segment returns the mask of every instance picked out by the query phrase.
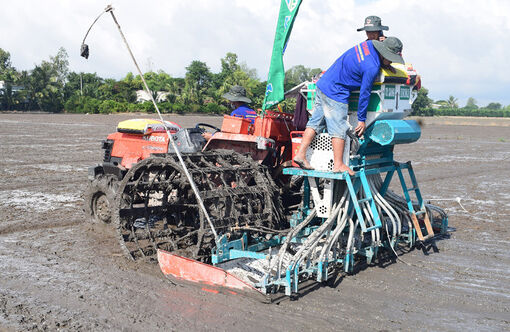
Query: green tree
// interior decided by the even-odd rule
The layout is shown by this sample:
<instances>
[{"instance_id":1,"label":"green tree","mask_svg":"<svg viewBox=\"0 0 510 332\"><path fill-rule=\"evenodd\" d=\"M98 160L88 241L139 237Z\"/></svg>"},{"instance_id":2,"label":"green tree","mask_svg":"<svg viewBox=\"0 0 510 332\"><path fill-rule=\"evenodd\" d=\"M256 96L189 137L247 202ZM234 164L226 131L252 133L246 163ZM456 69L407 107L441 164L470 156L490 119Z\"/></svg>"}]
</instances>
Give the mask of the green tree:
<instances>
[{"instance_id":1,"label":"green tree","mask_svg":"<svg viewBox=\"0 0 510 332\"><path fill-rule=\"evenodd\" d=\"M70 72L67 76L67 81L64 88L64 97L66 100L73 95L87 96L95 98L99 98L99 88L105 81L95 73L82 73Z\"/></svg>"},{"instance_id":2,"label":"green tree","mask_svg":"<svg viewBox=\"0 0 510 332\"><path fill-rule=\"evenodd\" d=\"M322 70L319 68L310 69L302 65L296 65L287 70L285 74L285 81L284 79L285 91L305 81L311 80L315 75L319 74Z\"/></svg>"},{"instance_id":3,"label":"green tree","mask_svg":"<svg viewBox=\"0 0 510 332\"><path fill-rule=\"evenodd\" d=\"M69 72L69 66L68 55L66 51L63 47L60 47L56 55L54 56L50 56L50 63L53 69L53 74L58 84L63 87L67 79L67 76Z\"/></svg>"},{"instance_id":4,"label":"green tree","mask_svg":"<svg viewBox=\"0 0 510 332\"><path fill-rule=\"evenodd\" d=\"M247 62L241 62L239 70L240 70L247 74L248 77L250 78L258 81L258 79L257 70L254 68L249 68L249 66L245 63Z\"/></svg>"},{"instance_id":5,"label":"green tree","mask_svg":"<svg viewBox=\"0 0 510 332\"><path fill-rule=\"evenodd\" d=\"M61 47L55 56L51 56L49 61L44 61L33 69L30 74L30 78L27 83L29 84L23 88L29 89L28 95L30 99L34 99L40 110L52 112L62 112L64 105L64 86L67 79L69 62L67 53L64 48Z\"/></svg>"},{"instance_id":6,"label":"green tree","mask_svg":"<svg viewBox=\"0 0 510 332\"><path fill-rule=\"evenodd\" d=\"M51 112L60 112L63 108L63 99L62 88L57 78L55 70L51 63L43 61L41 65L36 66L31 72L28 88L30 90L30 94L37 104L40 110Z\"/></svg>"},{"instance_id":7,"label":"green tree","mask_svg":"<svg viewBox=\"0 0 510 332\"><path fill-rule=\"evenodd\" d=\"M144 74L144 78L146 81L148 86L151 91L168 91L173 81L171 76L161 70L157 72L148 72ZM139 76L137 76L135 82L140 82L140 89L143 89L143 84Z\"/></svg>"},{"instance_id":8,"label":"green tree","mask_svg":"<svg viewBox=\"0 0 510 332\"><path fill-rule=\"evenodd\" d=\"M447 106L451 108L458 108L457 98L454 98L456 97L450 95L448 100L447 101Z\"/></svg>"},{"instance_id":9,"label":"green tree","mask_svg":"<svg viewBox=\"0 0 510 332\"><path fill-rule=\"evenodd\" d=\"M3 110L9 110L13 109L14 103L15 105L14 99L13 86L11 82L7 81L8 82L4 82L3 86L0 90L0 109Z\"/></svg>"},{"instance_id":10,"label":"green tree","mask_svg":"<svg viewBox=\"0 0 510 332\"><path fill-rule=\"evenodd\" d=\"M500 103L494 102L492 102L488 104L485 108L487 109L494 110L498 110L502 109L502 105Z\"/></svg>"},{"instance_id":11,"label":"green tree","mask_svg":"<svg viewBox=\"0 0 510 332\"><path fill-rule=\"evenodd\" d=\"M0 48L0 81L3 81L3 88L0 89L0 109L6 110L10 110L14 108L16 103L16 94L14 91L14 86L17 82L18 78L18 73L15 68L11 65L10 53Z\"/></svg>"},{"instance_id":12,"label":"green tree","mask_svg":"<svg viewBox=\"0 0 510 332\"><path fill-rule=\"evenodd\" d=\"M11 65L10 53L0 48L0 80L4 80L6 79L5 75L9 73L13 68Z\"/></svg>"},{"instance_id":13,"label":"green tree","mask_svg":"<svg viewBox=\"0 0 510 332\"><path fill-rule=\"evenodd\" d=\"M418 90L418 94L416 99L412 105L413 115L425 115L426 110L430 108L432 101L428 96L428 89L424 88L420 88L422 89Z\"/></svg>"},{"instance_id":14,"label":"green tree","mask_svg":"<svg viewBox=\"0 0 510 332\"><path fill-rule=\"evenodd\" d=\"M448 108L448 101L446 100L438 100L433 103L439 106L439 108Z\"/></svg>"},{"instance_id":15,"label":"green tree","mask_svg":"<svg viewBox=\"0 0 510 332\"><path fill-rule=\"evenodd\" d=\"M24 70L19 73L17 80L17 84L23 88L14 95L14 103L17 109L24 110L32 110L37 108L37 103L33 91L30 90L31 80L31 72Z\"/></svg>"},{"instance_id":16,"label":"green tree","mask_svg":"<svg viewBox=\"0 0 510 332\"><path fill-rule=\"evenodd\" d=\"M221 71L217 74L213 75L214 87L218 88L222 86L225 80L235 72L240 69L240 65L238 63L238 55L232 52L228 52L225 57L221 59Z\"/></svg>"},{"instance_id":17,"label":"green tree","mask_svg":"<svg viewBox=\"0 0 510 332\"><path fill-rule=\"evenodd\" d=\"M185 77L185 86L183 94L186 101L197 104L202 104L204 99L204 94L207 89L211 86L212 80L212 75L210 71L205 62L194 60L186 69L187 71Z\"/></svg>"},{"instance_id":18,"label":"green tree","mask_svg":"<svg viewBox=\"0 0 510 332\"><path fill-rule=\"evenodd\" d=\"M469 97L466 104L465 108L472 109L478 109L477 101L473 97Z\"/></svg>"},{"instance_id":19,"label":"green tree","mask_svg":"<svg viewBox=\"0 0 510 332\"><path fill-rule=\"evenodd\" d=\"M137 84L135 82L129 83L125 81L117 81L113 79L105 79L104 82L98 89L99 96L101 100L113 100L117 102L126 102L131 103L136 101L136 89L133 87Z\"/></svg>"}]
</instances>

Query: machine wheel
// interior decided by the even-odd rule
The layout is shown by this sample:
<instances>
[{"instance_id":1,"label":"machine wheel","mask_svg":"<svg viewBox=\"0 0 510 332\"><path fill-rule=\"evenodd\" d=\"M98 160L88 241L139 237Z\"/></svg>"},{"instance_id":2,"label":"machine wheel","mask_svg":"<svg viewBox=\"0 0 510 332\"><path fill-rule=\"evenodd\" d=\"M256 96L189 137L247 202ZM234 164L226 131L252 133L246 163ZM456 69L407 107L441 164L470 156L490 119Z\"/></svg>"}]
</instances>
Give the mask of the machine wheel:
<instances>
[{"instance_id":1,"label":"machine wheel","mask_svg":"<svg viewBox=\"0 0 510 332\"><path fill-rule=\"evenodd\" d=\"M127 257L133 259L155 260L157 249L161 249L204 262L210 262L212 248L216 245L210 227L198 205L188 180L176 156L171 154L161 157L150 157L138 163L126 174L119 187L112 216L118 230L119 242ZM230 240L241 238L245 231L250 230L251 237L261 237L287 227L277 187L274 183L267 168L261 165L250 157L230 150L216 150L190 154L183 154L183 158L195 183L218 234L228 234Z\"/></svg>"},{"instance_id":2,"label":"machine wheel","mask_svg":"<svg viewBox=\"0 0 510 332\"><path fill-rule=\"evenodd\" d=\"M115 197L119 184L116 176L100 174L94 178L94 180L90 181L84 193L84 209L87 216L92 222L101 223L110 223L112 219L112 214L111 210L113 206Z\"/></svg>"}]
</instances>

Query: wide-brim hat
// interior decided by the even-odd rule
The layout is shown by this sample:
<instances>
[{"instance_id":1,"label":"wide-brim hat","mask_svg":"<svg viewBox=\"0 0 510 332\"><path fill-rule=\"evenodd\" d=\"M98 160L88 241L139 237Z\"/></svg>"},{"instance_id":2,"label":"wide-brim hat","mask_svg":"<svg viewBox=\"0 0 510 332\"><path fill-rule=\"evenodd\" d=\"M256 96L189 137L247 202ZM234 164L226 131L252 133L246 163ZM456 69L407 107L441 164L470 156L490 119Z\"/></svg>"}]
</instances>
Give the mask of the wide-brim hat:
<instances>
[{"instance_id":1,"label":"wide-brim hat","mask_svg":"<svg viewBox=\"0 0 510 332\"><path fill-rule=\"evenodd\" d=\"M384 58L392 62L404 64L404 60L402 56L402 52L403 44L398 38L394 37L388 37L382 41L372 40L373 45L380 55Z\"/></svg>"},{"instance_id":2,"label":"wide-brim hat","mask_svg":"<svg viewBox=\"0 0 510 332\"><path fill-rule=\"evenodd\" d=\"M383 26L381 20L382 19L377 16L369 16L365 18L364 26L362 28L358 28L357 31L376 31L389 30L389 26Z\"/></svg>"},{"instance_id":3,"label":"wide-brim hat","mask_svg":"<svg viewBox=\"0 0 510 332\"><path fill-rule=\"evenodd\" d=\"M240 86L233 86L228 93L223 94L222 97L228 100L233 102L237 101L239 102L252 103L251 99L246 96L246 90L244 87Z\"/></svg>"}]
</instances>

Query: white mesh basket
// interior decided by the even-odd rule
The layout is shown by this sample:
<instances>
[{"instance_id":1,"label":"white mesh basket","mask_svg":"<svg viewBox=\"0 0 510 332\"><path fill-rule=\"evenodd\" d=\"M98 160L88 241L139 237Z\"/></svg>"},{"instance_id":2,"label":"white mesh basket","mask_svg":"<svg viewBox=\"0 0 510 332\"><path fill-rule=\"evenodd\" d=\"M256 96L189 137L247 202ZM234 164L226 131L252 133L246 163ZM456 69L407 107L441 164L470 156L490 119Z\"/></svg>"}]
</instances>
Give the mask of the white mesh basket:
<instances>
[{"instance_id":1,"label":"white mesh basket","mask_svg":"<svg viewBox=\"0 0 510 332\"><path fill-rule=\"evenodd\" d=\"M316 135L307 151L306 156L307 159L315 170L324 171L329 171L333 170L334 163L332 143L329 134L325 133L320 134ZM345 146L343 158L345 164L349 166L350 138L346 137Z\"/></svg>"}]
</instances>

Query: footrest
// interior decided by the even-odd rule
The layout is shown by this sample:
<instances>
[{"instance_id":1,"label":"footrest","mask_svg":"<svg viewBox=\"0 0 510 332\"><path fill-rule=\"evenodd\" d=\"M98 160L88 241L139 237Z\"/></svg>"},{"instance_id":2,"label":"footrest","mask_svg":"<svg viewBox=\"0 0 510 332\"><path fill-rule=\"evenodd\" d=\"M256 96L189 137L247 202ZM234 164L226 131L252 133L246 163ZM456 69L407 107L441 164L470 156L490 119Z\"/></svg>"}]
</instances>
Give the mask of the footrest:
<instances>
[{"instance_id":1,"label":"footrest","mask_svg":"<svg viewBox=\"0 0 510 332\"><path fill-rule=\"evenodd\" d=\"M425 229L427 234L423 235L422 229L419 222L417 218L417 213L412 213L411 216L412 222L414 227L419 241L424 241L434 236L435 235L428 217L427 213L422 211L418 212L424 213L424 217L423 221L425 226Z\"/></svg>"}]
</instances>

